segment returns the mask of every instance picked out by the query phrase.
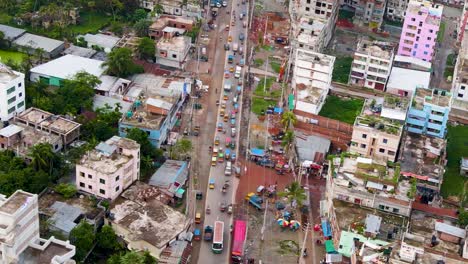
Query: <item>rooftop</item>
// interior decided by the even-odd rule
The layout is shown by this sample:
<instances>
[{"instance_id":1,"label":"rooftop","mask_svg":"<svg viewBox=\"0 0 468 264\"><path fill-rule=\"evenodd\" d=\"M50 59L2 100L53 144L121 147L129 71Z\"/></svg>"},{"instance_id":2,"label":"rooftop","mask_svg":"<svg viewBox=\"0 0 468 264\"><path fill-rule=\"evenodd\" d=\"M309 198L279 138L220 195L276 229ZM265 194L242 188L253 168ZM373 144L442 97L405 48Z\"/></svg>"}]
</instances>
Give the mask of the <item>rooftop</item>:
<instances>
[{"instance_id":1,"label":"rooftop","mask_svg":"<svg viewBox=\"0 0 468 264\"><path fill-rule=\"evenodd\" d=\"M112 49L120 39L121 38L113 36L102 34L90 34L88 33L83 36L79 36L77 37L82 37L86 40L85 41L91 44L97 45L103 48L105 48Z\"/></svg>"},{"instance_id":2,"label":"rooftop","mask_svg":"<svg viewBox=\"0 0 468 264\"><path fill-rule=\"evenodd\" d=\"M81 166L89 168L103 174L110 174L114 173L127 163L132 161L132 159L137 157L125 155L116 151L118 147L122 148L129 149L139 148L139 144L132 140L115 136L114 136L105 142L102 142L97 145L94 150L90 151L85 155L82 158L79 162Z\"/></svg>"},{"instance_id":3,"label":"rooftop","mask_svg":"<svg viewBox=\"0 0 468 264\"><path fill-rule=\"evenodd\" d=\"M376 41L371 41L362 39L358 44L357 47L356 52L362 53L368 55L379 58L388 60L391 59L394 51L394 46L392 43Z\"/></svg>"},{"instance_id":4,"label":"rooftop","mask_svg":"<svg viewBox=\"0 0 468 264\"><path fill-rule=\"evenodd\" d=\"M79 128L81 124L57 115L53 115L53 114L37 108L32 107L19 114L15 117L15 121L19 120L25 122L32 123L36 125L40 125L42 129L43 128L48 128L58 133L63 134L67 134Z\"/></svg>"},{"instance_id":5,"label":"rooftop","mask_svg":"<svg viewBox=\"0 0 468 264\"><path fill-rule=\"evenodd\" d=\"M390 89L401 89L412 92L417 88L428 88L430 83L431 73L426 71L421 71L397 67L393 67L389 78L387 86L387 90Z\"/></svg>"},{"instance_id":6,"label":"rooftop","mask_svg":"<svg viewBox=\"0 0 468 264\"><path fill-rule=\"evenodd\" d=\"M20 209L28 203L31 202L36 195L32 194L19 190L16 191L16 192L11 195L8 199L1 201L0 208L0 212L4 213L5 214L12 215L14 214Z\"/></svg>"},{"instance_id":7,"label":"rooftop","mask_svg":"<svg viewBox=\"0 0 468 264\"><path fill-rule=\"evenodd\" d=\"M412 107L422 110L424 106L424 105L429 104L438 106L443 107L448 107L450 103L451 97L451 93L444 90L430 89L426 89L418 88L420 89L416 89L414 98L413 99Z\"/></svg>"},{"instance_id":8,"label":"rooftop","mask_svg":"<svg viewBox=\"0 0 468 264\"><path fill-rule=\"evenodd\" d=\"M23 29L17 28L1 24L0 25L0 31L4 33L4 35L5 39L10 40L10 41L15 39L20 36L24 33L27 32Z\"/></svg>"},{"instance_id":9,"label":"rooftop","mask_svg":"<svg viewBox=\"0 0 468 264\"><path fill-rule=\"evenodd\" d=\"M335 57L333 56L328 55L303 49L297 49L296 52L295 61L296 59L296 64L299 63L298 67L308 68L313 69L314 65L318 65L328 67L328 68L333 67L335 61Z\"/></svg>"},{"instance_id":10,"label":"rooftop","mask_svg":"<svg viewBox=\"0 0 468 264\"><path fill-rule=\"evenodd\" d=\"M28 33L25 33L15 40L14 43L19 46L29 47L35 49L41 48L42 49L46 52L51 52L63 45L64 45L64 42L62 41L57 40L41 36Z\"/></svg>"},{"instance_id":11,"label":"rooftop","mask_svg":"<svg viewBox=\"0 0 468 264\"><path fill-rule=\"evenodd\" d=\"M63 53L66 55L68 55L68 54L82 57L87 58L91 58L95 53L96 55L97 51L89 48L86 48L73 45L69 45L71 46L65 50L64 51Z\"/></svg>"},{"instance_id":12,"label":"rooftop","mask_svg":"<svg viewBox=\"0 0 468 264\"><path fill-rule=\"evenodd\" d=\"M406 115L408 108L409 102L409 98L403 97L388 94L383 97L372 99L367 99L364 104L362 111L362 114L367 115L379 116L387 119L403 121L406 119Z\"/></svg>"},{"instance_id":13,"label":"rooftop","mask_svg":"<svg viewBox=\"0 0 468 264\"><path fill-rule=\"evenodd\" d=\"M444 139L433 137L407 132L406 131L402 137L402 141L400 153L400 161L402 174L408 173L409 176L413 176L425 180L431 181L435 183L439 183L444 172L444 166L446 141Z\"/></svg>"},{"instance_id":14,"label":"rooftop","mask_svg":"<svg viewBox=\"0 0 468 264\"><path fill-rule=\"evenodd\" d=\"M132 103L119 99L112 97L99 95L95 95L93 101L93 109L95 110L99 108L102 108L106 106L106 104L110 106L111 108L115 108L118 103L121 107L119 111L122 114L126 113L131 109Z\"/></svg>"},{"instance_id":15,"label":"rooftop","mask_svg":"<svg viewBox=\"0 0 468 264\"><path fill-rule=\"evenodd\" d=\"M75 251L75 246L71 245L68 241L65 242L51 237L48 240L42 239L39 240L39 244L46 247L42 249L34 248L30 246L24 251L23 251L19 257L19 263L26 264L33 264L42 263L40 264L57 263L53 261L60 261L55 257L62 257ZM70 259L73 255L69 256L64 259Z\"/></svg>"},{"instance_id":16,"label":"rooftop","mask_svg":"<svg viewBox=\"0 0 468 264\"><path fill-rule=\"evenodd\" d=\"M368 114L364 113L357 117L353 126L366 127L370 129L374 129L388 134L395 135L401 135L403 129L403 125L400 122L374 114Z\"/></svg>"},{"instance_id":17,"label":"rooftop","mask_svg":"<svg viewBox=\"0 0 468 264\"><path fill-rule=\"evenodd\" d=\"M409 69L427 71L431 70L432 66L431 62L424 61L424 60L413 57L400 55L395 55L393 65L395 67L405 68Z\"/></svg>"},{"instance_id":18,"label":"rooftop","mask_svg":"<svg viewBox=\"0 0 468 264\"><path fill-rule=\"evenodd\" d=\"M366 243L374 245L379 247L388 245L389 243L385 241L369 238L357 233L345 231L342 231L340 237L338 251L341 254L347 257L351 257L352 250L355 245L356 242L361 243ZM360 251L360 247L359 247L355 250Z\"/></svg>"},{"instance_id":19,"label":"rooftop","mask_svg":"<svg viewBox=\"0 0 468 264\"><path fill-rule=\"evenodd\" d=\"M16 72L12 70L4 64L0 63L0 84L7 84L12 81L21 76L21 75L25 76L22 73ZM9 88L11 87L6 87Z\"/></svg>"},{"instance_id":20,"label":"rooftop","mask_svg":"<svg viewBox=\"0 0 468 264\"><path fill-rule=\"evenodd\" d=\"M187 47L191 45L191 38L187 36L179 36L177 37L173 37L169 39L165 38L163 38L157 42L157 50L160 51L166 51L168 50L180 52L184 52L187 48Z\"/></svg>"},{"instance_id":21,"label":"rooftop","mask_svg":"<svg viewBox=\"0 0 468 264\"><path fill-rule=\"evenodd\" d=\"M99 77L104 73L105 69L103 66L103 61L91 59L73 55L66 55L37 66L31 69L31 72L62 79L69 79L73 78L76 74L83 71L93 75Z\"/></svg>"},{"instance_id":22,"label":"rooftop","mask_svg":"<svg viewBox=\"0 0 468 264\"><path fill-rule=\"evenodd\" d=\"M175 21L179 23L189 24L193 25L194 24L193 20L192 20L177 16L172 16L164 15L160 17L155 21L154 21L152 25L150 25L149 29L161 29L165 27L169 24L170 21Z\"/></svg>"},{"instance_id":23,"label":"rooftop","mask_svg":"<svg viewBox=\"0 0 468 264\"><path fill-rule=\"evenodd\" d=\"M25 125L20 123L15 124L22 129L19 129L8 131L12 133L12 132L21 133L21 140L18 141L9 148L14 151L18 156L26 157L30 155L30 148L35 145L41 143L48 143L53 146L57 144L57 145L61 145L61 136L56 134L49 133L48 131L34 129L33 127Z\"/></svg>"},{"instance_id":24,"label":"rooftop","mask_svg":"<svg viewBox=\"0 0 468 264\"><path fill-rule=\"evenodd\" d=\"M0 136L5 137L11 137L11 136L16 134L24 130L22 127L12 124L10 124L10 125L1 129L0 130Z\"/></svg>"},{"instance_id":25,"label":"rooftop","mask_svg":"<svg viewBox=\"0 0 468 264\"><path fill-rule=\"evenodd\" d=\"M131 241L145 241L160 249L164 248L170 241L174 239L182 232L186 229L190 221L183 214L160 202L154 199L146 199L147 202L138 203L133 201L122 198L118 198L112 206L110 210L112 222L124 228L128 233L125 238ZM121 196L125 197L125 193Z\"/></svg>"},{"instance_id":26,"label":"rooftop","mask_svg":"<svg viewBox=\"0 0 468 264\"><path fill-rule=\"evenodd\" d=\"M406 12L410 14L418 14L418 12L421 12L422 14L427 16L426 21L426 23L436 24L439 25L442 15L443 9L443 5L439 4L435 4L431 1L427 0L411 0L408 4L407 10ZM427 19L431 19L428 22ZM439 23L435 22L438 21Z\"/></svg>"},{"instance_id":27,"label":"rooftop","mask_svg":"<svg viewBox=\"0 0 468 264\"><path fill-rule=\"evenodd\" d=\"M298 110L303 110L298 107L299 101L310 103L316 105L325 100L328 90L320 87L306 86L304 84L300 83L296 85L296 108L298 108Z\"/></svg>"},{"instance_id":28,"label":"rooftop","mask_svg":"<svg viewBox=\"0 0 468 264\"><path fill-rule=\"evenodd\" d=\"M330 148L331 141L329 139L318 136L313 135L302 132L296 129L295 131L296 145L297 150L299 159L301 162L308 161L312 161L316 163L320 163L325 159L328 152Z\"/></svg>"},{"instance_id":29,"label":"rooftop","mask_svg":"<svg viewBox=\"0 0 468 264\"><path fill-rule=\"evenodd\" d=\"M152 176L149 181L149 184L155 186L166 189L173 193L180 187L184 185L188 177L188 173L187 162L183 161L173 160L166 160L163 164Z\"/></svg>"},{"instance_id":30,"label":"rooftop","mask_svg":"<svg viewBox=\"0 0 468 264\"><path fill-rule=\"evenodd\" d=\"M313 19L306 17L301 17L299 27L303 29L312 31L316 32L320 32L325 26L327 22L324 20L319 18L315 19Z\"/></svg>"}]
</instances>

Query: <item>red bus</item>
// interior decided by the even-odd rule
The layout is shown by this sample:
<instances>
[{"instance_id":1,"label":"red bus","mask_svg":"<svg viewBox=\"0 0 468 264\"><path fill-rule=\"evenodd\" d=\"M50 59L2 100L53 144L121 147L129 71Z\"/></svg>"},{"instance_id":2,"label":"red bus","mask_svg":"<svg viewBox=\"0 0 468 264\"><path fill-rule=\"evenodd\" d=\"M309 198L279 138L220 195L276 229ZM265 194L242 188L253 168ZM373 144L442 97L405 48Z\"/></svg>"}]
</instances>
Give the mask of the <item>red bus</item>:
<instances>
[{"instance_id":1,"label":"red bus","mask_svg":"<svg viewBox=\"0 0 468 264\"><path fill-rule=\"evenodd\" d=\"M247 222L242 220L235 220L234 222L233 237L232 250L231 257L234 263L241 263L243 255L245 240L246 240L247 226Z\"/></svg>"}]
</instances>

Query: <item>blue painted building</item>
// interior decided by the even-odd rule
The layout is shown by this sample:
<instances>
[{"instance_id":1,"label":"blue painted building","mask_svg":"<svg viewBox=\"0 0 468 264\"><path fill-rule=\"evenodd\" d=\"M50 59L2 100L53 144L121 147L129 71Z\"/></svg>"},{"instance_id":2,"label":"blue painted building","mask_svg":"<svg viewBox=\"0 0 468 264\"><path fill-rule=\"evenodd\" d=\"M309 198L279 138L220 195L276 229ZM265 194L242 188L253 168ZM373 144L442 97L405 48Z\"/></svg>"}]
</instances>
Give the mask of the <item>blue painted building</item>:
<instances>
[{"instance_id":1,"label":"blue painted building","mask_svg":"<svg viewBox=\"0 0 468 264\"><path fill-rule=\"evenodd\" d=\"M133 104L130 111L124 114L119 123L119 134L121 137L125 137L129 129L136 127L146 132L151 143L153 145L158 148L167 142L170 133L179 120L185 99L188 97L188 93L185 89L185 83L184 85L184 89L171 89L165 88L157 89L153 89L153 93L142 99L136 100Z\"/></svg>"},{"instance_id":2,"label":"blue painted building","mask_svg":"<svg viewBox=\"0 0 468 264\"><path fill-rule=\"evenodd\" d=\"M451 93L445 90L431 89L417 88L414 93L411 105L407 115L406 122L407 130L414 133L423 134L440 138L444 138L447 131L447 123L450 110Z\"/></svg>"}]
</instances>

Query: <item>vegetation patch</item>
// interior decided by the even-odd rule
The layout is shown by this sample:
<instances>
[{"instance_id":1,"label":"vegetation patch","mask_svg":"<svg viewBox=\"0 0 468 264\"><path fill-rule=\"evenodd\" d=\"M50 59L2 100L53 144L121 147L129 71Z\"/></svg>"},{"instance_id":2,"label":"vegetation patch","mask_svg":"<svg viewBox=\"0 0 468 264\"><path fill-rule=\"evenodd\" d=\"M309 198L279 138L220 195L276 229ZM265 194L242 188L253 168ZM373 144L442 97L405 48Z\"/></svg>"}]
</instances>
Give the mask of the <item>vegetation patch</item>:
<instances>
[{"instance_id":1,"label":"vegetation patch","mask_svg":"<svg viewBox=\"0 0 468 264\"><path fill-rule=\"evenodd\" d=\"M446 22L441 21L437 37L437 42L441 43L444 39L445 29L446 26Z\"/></svg>"},{"instance_id":2,"label":"vegetation patch","mask_svg":"<svg viewBox=\"0 0 468 264\"><path fill-rule=\"evenodd\" d=\"M332 76L332 80L336 82L343 83L347 84L348 82L351 66L353 59L352 57L337 57L334 64L334 67Z\"/></svg>"},{"instance_id":3,"label":"vegetation patch","mask_svg":"<svg viewBox=\"0 0 468 264\"><path fill-rule=\"evenodd\" d=\"M25 59L26 55L26 54L17 51L5 50L0 50L0 61L4 63L6 63L9 61L14 63L18 65Z\"/></svg>"},{"instance_id":4,"label":"vegetation patch","mask_svg":"<svg viewBox=\"0 0 468 264\"><path fill-rule=\"evenodd\" d=\"M319 115L344 122L349 124L353 124L357 116L360 112L362 108L364 101L361 99L344 99L337 96L331 95L327 97L326 101L319 114Z\"/></svg>"},{"instance_id":5,"label":"vegetation patch","mask_svg":"<svg viewBox=\"0 0 468 264\"><path fill-rule=\"evenodd\" d=\"M275 73L279 73L281 68L281 64L279 62L275 61L271 61L270 64L270 65L272 69Z\"/></svg>"},{"instance_id":6,"label":"vegetation patch","mask_svg":"<svg viewBox=\"0 0 468 264\"><path fill-rule=\"evenodd\" d=\"M252 99L252 106L251 108L253 113L254 113L257 115L262 115L266 111L268 107L272 106L276 106L277 102L278 101L272 100L267 100L262 98L254 97Z\"/></svg>"},{"instance_id":7,"label":"vegetation patch","mask_svg":"<svg viewBox=\"0 0 468 264\"><path fill-rule=\"evenodd\" d=\"M94 12L81 12L80 15L80 24L70 26L70 30L71 29L73 33L79 34L94 33L103 28L109 24L112 18L109 16L100 13Z\"/></svg>"},{"instance_id":8,"label":"vegetation patch","mask_svg":"<svg viewBox=\"0 0 468 264\"><path fill-rule=\"evenodd\" d=\"M277 98L281 97L281 89L272 89L272 87L275 83L275 78L273 77L265 77L260 80L255 90L254 91L254 95L262 97ZM276 84L277 87L280 84Z\"/></svg>"},{"instance_id":9,"label":"vegetation patch","mask_svg":"<svg viewBox=\"0 0 468 264\"><path fill-rule=\"evenodd\" d=\"M444 77L446 80L449 76L453 76L455 66L456 62L456 54L452 54L454 53L450 54L447 57L446 63L444 71Z\"/></svg>"},{"instance_id":10,"label":"vegetation patch","mask_svg":"<svg viewBox=\"0 0 468 264\"><path fill-rule=\"evenodd\" d=\"M254 59L254 66L258 68L259 67L263 65L264 64L264 60L259 58L258 59Z\"/></svg>"},{"instance_id":11,"label":"vegetation patch","mask_svg":"<svg viewBox=\"0 0 468 264\"><path fill-rule=\"evenodd\" d=\"M279 248L277 251L279 254L284 255L299 255L300 251L300 247L299 247L298 243L292 240L283 240L278 242Z\"/></svg>"}]
</instances>

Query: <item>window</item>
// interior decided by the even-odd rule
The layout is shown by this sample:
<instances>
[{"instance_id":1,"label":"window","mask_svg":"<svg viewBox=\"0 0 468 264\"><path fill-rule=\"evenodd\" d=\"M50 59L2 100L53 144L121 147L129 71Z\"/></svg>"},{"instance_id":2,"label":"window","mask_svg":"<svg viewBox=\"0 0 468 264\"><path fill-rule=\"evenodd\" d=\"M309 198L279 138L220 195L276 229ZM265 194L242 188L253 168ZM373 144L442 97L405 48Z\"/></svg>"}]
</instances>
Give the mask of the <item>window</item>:
<instances>
[{"instance_id":1,"label":"window","mask_svg":"<svg viewBox=\"0 0 468 264\"><path fill-rule=\"evenodd\" d=\"M24 101L20 102L17 106L17 108L20 108L24 106Z\"/></svg>"},{"instance_id":2,"label":"window","mask_svg":"<svg viewBox=\"0 0 468 264\"><path fill-rule=\"evenodd\" d=\"M85 174L84 172L80 172L79 174L82 178L83 176L84 178Z\"/></svg>"},{"instance_id":3,"label":"window","mask_svg":"<svg viewBox=\"0 0 468 264\"><path fill-rule=\"evenodd\" d=\"M10 94L15 91L15 87L12 87L7 90L7 94Z\"/></svg>"},{"instance_id":4,"label":"window","mask_svg":"<svg viewBox=\"0 0 468 264\"><path fill-rule=\"evenodd\" d=\"M390 151L389 149L388 154L389 155L394 156L396 154L395 151Z\"/></svg>"},{"instance_id":5,"label":"window","mask_svg":"<svg viewBox=\"0 0 468 264\"><path fill-rule=\"evenodd\" d=\"M116 183L118 180L119 182L120 176L117 176L115 179Z\"/></svg>"},{"instance_id":6,"label":"window","mask_svg":"<svg viewBox=\"0 0 468 264\"><path fill-rule=\"evenodd\" d=\"M362 148L366 148L366 144L360 144L361 149Z\"/></svg>"},{"instance_id":7,"label":"window","mask_svg":"<svg viewBox=\"0 0 468 264\"><path fill-rule=\"evenodd\" d=\"M308 7L305 8L306 11L310 11L310 8Z\"/></svg>"},{"instance_id":8,"label":"window","mask_svg":"<svg viewBox=\"0 0 468 264\"><path fill-rule=\"evenodd\" d=\"M55 144L54 147L55 150L58 150L59 146L58 144Z\"/></svg>"},{"instance_id":9,"label":"window","mask_svg":"<svg viewBox=\"0 0 468 264\"><path fill-rule=\"evenodd\" d=\"M416 41L419 41L419 37L416 37Z\"/></svg>"},{"instance_id":10,"label":"window","mask_svg":"<svg viewBox=\"0 0 468 264\"><path fill-rule=\"evenodd\" d=\"M423 55L428 55L428 52L426 51L422 52L425 54Z\"/></svg>"},{"instance_id":11,"label":"window","mask_svg":"<svg viewBox=\"0 0 468 264\"><path fill-rule=\"evenodd\" d=\"M99 191L100 194L105 194L105 190L101 189Z\"/></svg>"},{"instance_id":12,"label":"window","mask_svg":"<svg viewBox=\"0 0 468 264\"><path fill-rule=\"evenodd\" d=\"M427 40L432 40L432 38L430 37L428 37Z\"/></svg>"},{"instance_id":13,"label":"window","mask_svg":"<svg viewBox=\"0 0 468 264\"><path fill-rule=\"evenodd\" d=\"M462 85L460 88L461 90L465 90L465 86Z\"/></svg>"},{"instance_id":14,"label":"window","mask_svg":"<svg viewBox=\"0 0 468 264\"><path fill-rule=\"evenodd\" d=\"M310 4L311 2L311 0L307 0L307 4Z\"/></svg>"},{"instance_id":15,"label":"window","mask_svg":"<svg viewBox=\"0 0 468 264\"><path fill-rule=\"evenodd\" d=\"M412 55L415 56L416 56L416 51L413 51Z\"/></svg>"},{"instance_id":16,"label":"window","mask_svg":"<svg viewBox=\"0 0 468 264\"><path fill-rule=\"evenodd\" d=\"M397 208L393 208L393 213L398 213L399 211L399 209Z\"/></svg>"},{"instance_id":17,"label":"window","mask_svg":"<svg viewBox=\"0 0 468 264\"><path fill-rule=\"evenodd\" d=\"M80 187L85 187L85 184L82 182L79 183Z\"/></svg>"},{"instance_id":18,"label":"window","mask_svg":"<svg viewBox=\"0 0 468 264\"><path fill-rule=\"evenodd\" d=\"M385 206L381 205L379 205L379 209L382 210L386 209L385 208Z\"/></svg>"},{"instance_id":19,"label":"window","mask_svg":"<svg viewBox=\"0 0 468 264\"><path fill-rule=\"evenodd\" d=\"M417 34L420 34L421 33L421 29L418 29Z\"/></svg>"},{"instance_id":20,"label":"window","mask_svg":"<svg viewBox=\"0 0 468 264\"><path fill-rule=\"evenodd\" d=\"M388 142L388 139L385 139L384 137L383 142L385 144L389 143Z\"/></svg>"},{"instance_id":21,"label":"window","mask_svg":"<svg viewBox=\"0 0 468 264\"><path fill-rule=\"evenodd\" d=\"M119 191L120 187L118 185L115 189L116 192Z\"/></svg>"},{"instance_id":22,"label":"window","mask_svg":"<svg viewBox=\"0 0 468 264\"><path fill-rule=\"evenodd\" d=\"M417 20L415 18L411 18L411 21L414 22Z\"/></svg>"},{"instance_id":23,"label":"window","mask_svg":"<svg viewBox=\"0 0 468 264\"><path fill-rule=\"evenodd\" d=\"M381 148L379 148L379 152L381 153L385 153L385 149Z\"/></svg>"},{"instance_id":24,"label":"window","mask_svg":"<svg viewBox=\"0 0 468 264\"><path fill-rule=\"evenodd\" d=\"M92 175L88 174L88 178L91 179L92 179Z\"/></svg>"},{"instance_id":25,"label":"window","mask_svg":"<svg viewBox=\"0 0 468 264\"><path fill-rule=\"evenodd\" d=\"M172 58L177 58L177 54L172 54Z\"/></svg>"},{"instance_id":26,"label":"window","mask_svg":"<svg viewBox=\"0 0 468 264\"><path fill-rule=\"evenodd\" d=\"M16 100L16 96L11 97L13 98L8 99L8 104L10 104Z\"/></svg>"},{"instance_id":27,"label":"window","mask_svg":"<svg viewBox=\"0 0 468 264\"><path fill-rule=\"evenodd\" d=\"M22 97L22 92L21 92L17 95L20 97Z\"/></svg>"},{"instance_id":28,"label":"window","mask_svg":"<svg viewBox=\"0 0 468 264\"><path fill-rule=\"evenodd\" d=\"M415 48L417 49L418 48L418 44L415 44L414 47Z\"/></svg>"},{"instance_id":29,"label":"window","mask_svg":"<svg viewBox=\"0 0 468 264\"><path fill-rule=\"evenodd\" d=\"M423 23L421 22L419 22L419 27L422 27L423 25Z\"/></svg>"},{"instance_id":30,"label":"window","mask_svg":"<svg viewBox=\"0 0 468 264\"><path fill-rule=\"evenodd\" d=\"M431 29L429 29L429 33L433 33L433 30Z\"/></svg>"},{"instance_id":31,"label":"window","mask_svg":"<svg viewBox=\"0 0 468 264\"><path fill-rule=\"evenodd\" d=\"M367 138L367 134L362 134L362 138Z\"/></svg>"},{"instance_id":32,"label":"window","mask_svg":"<svg viewBox=\"0 0 468 264\"><path fill-rule=\"evenodd\" d=\"M88 189L92 190L92 188L93 190L92 185L88 185Z\"/></svg>"},{"instance_id":33,"label":"window","mask_svg":"<svg viewBox=\"0 0 468 264\"><path fill-rule=\"evenodd\" d=\"M10 114L14 112L16 108L15 107L14 105L13 108L12 106L9 110L8 108L8 114Z\"/></svg>"},{"instance_id":34,"label":"window","mask_svg":"<svg viewBox=\"0 0 468 264\"><path fill-rule=\"evenodd\" d=\"M100 183L103 184L105 184L105 180L104 179L100 179Z\"/></svg>"},{"instance_id":35,"label":"window","mask_svg":"<svg viewBox=\"0 0 468 264\"><path fill-rule=\"evenodd\" d=\"M426 44L425 47L428 48L431 46L428 44Z\"/></svg>"},{"instance_id":36,"label":"window","mask_svg":"<svg viewBox=\"0 0 468 264\"><path fill-rule=\"evenodd\" d=\"M22 87L22 83L20 83L22 82L18 83L18 87Z\"/></svg>"},{"instance_id":37,"label":"window","mask_svg":"<svg viewBox=\"0 0 468 264\"><path fill-rule=\"evenodd\" d=\"M464 97L463 96L463 94L459 93L458 96L460 98Z\"/></svg>"}]
</instances>

